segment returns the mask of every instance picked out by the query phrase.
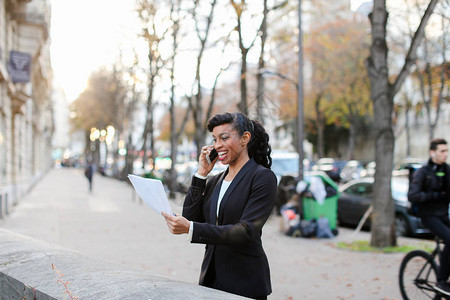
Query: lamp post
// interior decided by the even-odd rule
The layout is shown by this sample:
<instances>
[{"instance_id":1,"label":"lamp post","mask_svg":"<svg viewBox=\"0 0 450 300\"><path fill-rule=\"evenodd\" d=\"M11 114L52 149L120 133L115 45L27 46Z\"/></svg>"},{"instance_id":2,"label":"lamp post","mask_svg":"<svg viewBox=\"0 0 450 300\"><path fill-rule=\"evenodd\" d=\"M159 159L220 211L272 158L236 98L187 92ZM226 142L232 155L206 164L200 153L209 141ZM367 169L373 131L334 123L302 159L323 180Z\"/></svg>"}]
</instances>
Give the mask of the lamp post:
<instances>
[{"instance_id":1,"label":"lamp post","mask_svg":"<svg viewBox=\"0 0 450 300\"><path fill-rule=\"evenodd\" d=\"M299 172L298 179L303 181L303 165L304 151L303 147L304 133L304 105L303 100L304 96L303 91L303 46L302 37L303 39L302 30L302 0L299 0L298 9L298 70L297 93L297 140L298 144L297 148L299 155Z\"/></svg>"},{"instance_id":2,"label":"lamp post","mask_svg":"<svg viewBox=\"0 0 450 300\"><path fill-rule=\"evenodd\" d=\"M303 46L302 39L301 4L301 0L299 0L298 11L298 28L299 32L298 39L298 80L296 81L285 75L281 73L276 72L266 69L261 69L258 74L268 74L277 76L295 85L297 93L297 128L296 132L297 136L297 151L299 156L298 177L299 181L303 180L304 168L303 164L304 158L304 149L303 145L304 137L304 105L303 100L304 96L303 91Z\"/></svg>"},{"instance_id":3,"label":"lamp post","mask_svg":"<svg viewBox=\"0 0 450 300\"><path fill-rule=\"evenodd\" d=\"M304 138L304 129L303 120L304 116L303 111L303 89L302 85L299 85L298 82L287 76L281 73L276 72L266 69L260 71L261 74L267 74L276 76L291 83L296 87L297 97L297 126L296 130L297 144L297 150L299 157L298 180L303 180L303 176L304 170L303 166L304 154L303 142Z\"/></svg>"}]
</instances>

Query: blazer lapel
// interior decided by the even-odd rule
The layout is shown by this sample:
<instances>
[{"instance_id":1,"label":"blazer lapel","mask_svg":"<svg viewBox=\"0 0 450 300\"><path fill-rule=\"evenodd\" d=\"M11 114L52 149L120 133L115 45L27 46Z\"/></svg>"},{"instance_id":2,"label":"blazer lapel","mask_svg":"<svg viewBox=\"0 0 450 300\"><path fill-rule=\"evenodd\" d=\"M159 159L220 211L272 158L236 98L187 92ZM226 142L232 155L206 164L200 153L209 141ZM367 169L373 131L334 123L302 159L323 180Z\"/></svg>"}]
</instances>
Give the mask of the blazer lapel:
<instances>
[{"instance_id":1,"label":"blazer lapel","mask_svg":"<svg viewBox=\"0 0 450 300\"><path fill-rule=\"evenodd\" d=\"M219 211L218 219L220 224L222 220L223 216L223 209L229 197L238 184L249 170L253 168L252 167L256 165L256 162L252 159L250 159L242 168L235 177L224 195L221 201ZM217 205L217 199L214 204ZM217 210L217 206L215 206L216 208Z\"/></svg>"},{"instance_id":2,"label":"blazer lapel","mask_svg":"<svg viewBox=\"0 0 450 300\"><path fill-rule=\"evenodd\" d=\"M210 214L210 219L209 223L214 225L216 224L217 216L216 212L217 210L217 204L221 186L222 182L224 178L228 172L228 168L225 172L223 172L217 182L211 197Z\"/></svg>"}]
</instances>

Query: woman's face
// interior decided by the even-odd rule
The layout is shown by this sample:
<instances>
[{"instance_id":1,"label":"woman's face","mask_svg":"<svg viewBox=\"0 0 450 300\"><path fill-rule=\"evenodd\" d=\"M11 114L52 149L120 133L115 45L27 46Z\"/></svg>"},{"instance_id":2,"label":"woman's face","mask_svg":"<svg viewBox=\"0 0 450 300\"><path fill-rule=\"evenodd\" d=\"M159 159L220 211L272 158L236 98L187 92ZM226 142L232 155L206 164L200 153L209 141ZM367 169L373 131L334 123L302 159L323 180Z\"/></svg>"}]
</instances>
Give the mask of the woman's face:
<instances>
[{"instance_id":1,"label":"woman's face","mask_svg":"<svg viewBox=\"0 0 450 300\"><path fill-rule=\"evenodd\" d=\"M232 124L225 124L214 127L212 133L214 141L214 147L217 151L219 155L219 160L224 164L232 165L240 159L248 157L246 143L247 145L247 135L240 136L238 132L233 128Z\"/></svg>"}]
</instances>

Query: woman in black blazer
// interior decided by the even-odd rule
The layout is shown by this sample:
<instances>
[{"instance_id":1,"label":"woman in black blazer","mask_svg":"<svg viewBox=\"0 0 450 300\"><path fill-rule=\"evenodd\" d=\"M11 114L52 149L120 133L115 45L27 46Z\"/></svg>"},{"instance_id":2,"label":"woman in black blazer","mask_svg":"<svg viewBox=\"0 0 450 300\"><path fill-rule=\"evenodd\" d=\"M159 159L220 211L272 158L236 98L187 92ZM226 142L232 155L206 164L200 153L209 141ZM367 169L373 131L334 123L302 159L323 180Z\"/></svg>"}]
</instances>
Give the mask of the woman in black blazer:
<instances>
[{"instance_id":1,"label":"woman in black blazer","mask_svg":"<svg viewBox=\"0 0 450 300\"><path fill-rule=\"evenodd\" d=\"M184 203L182 216L173 216L163 213L170 231L175 234L189 233L191 243L202 243L207 245L202 265L199 284L205 286L256 299L266 299L271 292L271 286L269 264L261 243L262 228L269 217L275 203L277 182L276 177L270 169L271 163L269 137L264 128L259 122L251 120L241 113L226 113L216 115L208 121L208 130L213 133L214 145L203 147L199 159L199 168L193 179ZM217 159L228 166L227 170L214 176L207 177ZM214 147L219 155L210 165L206 158Z\"/></svg>"}]
</instances>

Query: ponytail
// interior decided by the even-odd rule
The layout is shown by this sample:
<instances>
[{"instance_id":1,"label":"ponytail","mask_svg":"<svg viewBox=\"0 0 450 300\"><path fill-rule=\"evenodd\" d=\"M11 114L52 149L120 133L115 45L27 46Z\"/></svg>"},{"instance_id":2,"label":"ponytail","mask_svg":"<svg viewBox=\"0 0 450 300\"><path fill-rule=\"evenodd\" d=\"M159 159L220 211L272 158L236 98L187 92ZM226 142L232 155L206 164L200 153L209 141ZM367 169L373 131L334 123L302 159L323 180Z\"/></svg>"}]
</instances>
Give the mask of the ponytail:
<instances>
[{"instance_id":1,"label":"ponytail","mask_svg":"<svg viewBox=\"0 0 450 300\"><path fill-rule=\"evenodd\" d=\"M267 168L270 168L272 163L271 153L272 151L271 147L269 143L269 136L266 132L263 126L259 121L255 120L250 120L253 126L253 132L250 132L252 136L250 141L248 145L248 149L249 157L253 158L257 163L262 165Z\"/></svg>"}]
</instances>

